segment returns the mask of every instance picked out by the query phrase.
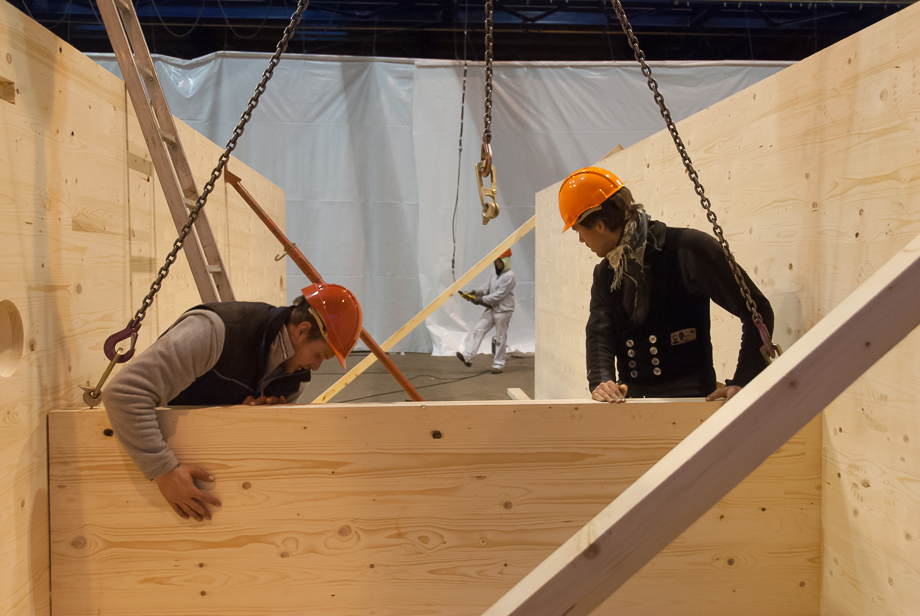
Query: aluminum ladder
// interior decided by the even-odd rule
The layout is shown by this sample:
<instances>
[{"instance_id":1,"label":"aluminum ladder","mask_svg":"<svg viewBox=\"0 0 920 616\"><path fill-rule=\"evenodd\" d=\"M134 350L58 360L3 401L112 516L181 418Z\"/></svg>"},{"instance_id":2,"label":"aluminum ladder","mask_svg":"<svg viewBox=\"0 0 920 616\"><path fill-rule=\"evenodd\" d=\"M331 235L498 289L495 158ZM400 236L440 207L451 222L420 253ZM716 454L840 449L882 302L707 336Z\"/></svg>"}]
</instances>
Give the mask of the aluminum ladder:
<instances>
[{"instance_id":1,"label":"aluminum ladder","mask_svg":"<svg viewBox=\"0 0 920 616\"><path fill-rule=\"evenodd\" d=\"M182 229L188 220L188 211L196 206L199 193L161 86L133 5L132 0L97 0L97 4L116 57L155 169L178 232ZM229 301L234 299L232 288L204 210L202 210L183 246L195 282L203 302Z\"/></svg>"}]
</instances>

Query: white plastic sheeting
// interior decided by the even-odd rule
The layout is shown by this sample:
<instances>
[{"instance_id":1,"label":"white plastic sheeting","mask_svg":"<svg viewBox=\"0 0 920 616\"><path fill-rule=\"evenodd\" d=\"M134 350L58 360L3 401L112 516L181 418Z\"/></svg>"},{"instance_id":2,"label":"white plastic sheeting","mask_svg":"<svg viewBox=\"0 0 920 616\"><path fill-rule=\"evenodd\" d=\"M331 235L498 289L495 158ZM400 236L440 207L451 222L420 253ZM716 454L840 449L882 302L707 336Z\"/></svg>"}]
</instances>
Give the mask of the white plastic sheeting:
<instances>
[{"instance_id":1,"label":"white plastic sheeting","mask_svg":"<svg viewBox=\"0 0 920 616\"><path fill-rule=\"evenodd\" d=\"M463 144L454 235L452 228L457 190L463 66L459 62L291 55L283 58L233 154L287 191L287 233L328 282L340 283L353 291L363 306L367 331L381 343L499 243L534 214L534 194L578 168L597 161L618 144L626 147L664 128L663 121L637 65L629 63L496 63L494 71L493 148L501 215L483 227L474 168L479 159L483 122L484 71L482 64L469 64L463 120ZM189 61L156 56L156 67L173 114L213 141L224 146L268 63L269 55L224 52ZM682 119L786 67L786 63L653 63L654 74L676 121ZM395 350L452 355L482 310L455 297L396 346ZM534 351L534 236L532 232L513 247L512 267L517 277L516 306L507 341L511 350ZM289 262L288 292L291 299L310 281ZM113 55L95 54L93 58L118 75ZM479 352L490 353L488 337ZM456 265L450 263L456 246Z\"/></svg>"}]
</instances>

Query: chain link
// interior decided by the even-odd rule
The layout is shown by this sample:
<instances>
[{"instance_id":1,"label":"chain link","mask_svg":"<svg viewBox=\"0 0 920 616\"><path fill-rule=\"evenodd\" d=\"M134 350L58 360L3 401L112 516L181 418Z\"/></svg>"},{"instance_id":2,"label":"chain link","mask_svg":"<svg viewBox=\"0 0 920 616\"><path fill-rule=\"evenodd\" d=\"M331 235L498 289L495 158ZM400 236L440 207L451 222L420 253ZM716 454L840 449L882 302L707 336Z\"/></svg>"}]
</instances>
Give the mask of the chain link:
<instances>
[{"instance_id":1,"label":"chain link","mask_svg":"<svg viewBox=\"0 0 920 616\"><path fill-rule=\"evenodd\" d=\"M261 96L265 92L267 82L272 78L275 67L279 64L282 55L286 49L301 18L302 14L309 4L309 0L299 0L297 7L276 48L265 71L237 125L207 183L203 188L194 208L190 211L189 218L181 230L164 264L159 271L140 307L135 314L132 323L137 329L145 317L147 309L151 306L165 279L168 275L170 267L177 260L177 256L207 200L228 162L231 154L258 104Z\"/></svg>"},{"instance_id":2,"label":"chain link","mask_svg":"<svg viewBox=\"0 0 920 616\"><path fill-rule=\"evenodd\" d=\"M716 215L711 208L711 203L706 195L686 148L681 139L658 87L657 81L652 77L652 72L646 61L645 55L639 46L638 41L630 25L623 8L619 0L611 0L616 14L633 50L636 59L641 66L641 71L648 81L648 85L658 106L683 163L699 197L703 208L726 258L755 324L762 324L763 321L735 259L724 236L722 228L718 223Z\"/></svg>"},{"instance_id":3,"label":"chain link","mask_svg":"<svg viewBox=\"0 0 920 616\"><path fill-rule=\"evenodd\" d=\"M485 7L486 16L485 19L485 101L483 141L484 148L491 144L491 132L493 81L493 0L487 0Z\"/></svg>"}]
</instances>

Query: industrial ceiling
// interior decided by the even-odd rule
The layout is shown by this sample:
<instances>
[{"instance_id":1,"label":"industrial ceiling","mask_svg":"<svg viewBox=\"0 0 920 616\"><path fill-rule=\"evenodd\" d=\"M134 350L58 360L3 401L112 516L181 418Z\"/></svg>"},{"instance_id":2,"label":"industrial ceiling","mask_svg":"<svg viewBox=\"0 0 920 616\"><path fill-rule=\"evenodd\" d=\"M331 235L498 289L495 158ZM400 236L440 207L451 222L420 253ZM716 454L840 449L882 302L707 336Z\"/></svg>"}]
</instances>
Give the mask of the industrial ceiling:
<instances>
[{"instance_id":1,"label":"industrial ceiling","mask_svg":"<svg viewBox=\"0 0 920 616\"><path fill-rule=\"evenodd\" d=\"M891 15L915 1L822 1L814 2L679 0L623 0L626 12L649 60L799 60ZM293 53L482 60L485 3L458 0L311 0L288 51ZM633 58L611 4L602 0L494 0L494 46L496 60L528 60L601 61ZM135 5L151 52L182 58L197 57L220 50L272 52L296 5L296 0L135 0ZM85 53L112 51L93 0L10 0L12 4Z\"/></svg>"}]
</instances>

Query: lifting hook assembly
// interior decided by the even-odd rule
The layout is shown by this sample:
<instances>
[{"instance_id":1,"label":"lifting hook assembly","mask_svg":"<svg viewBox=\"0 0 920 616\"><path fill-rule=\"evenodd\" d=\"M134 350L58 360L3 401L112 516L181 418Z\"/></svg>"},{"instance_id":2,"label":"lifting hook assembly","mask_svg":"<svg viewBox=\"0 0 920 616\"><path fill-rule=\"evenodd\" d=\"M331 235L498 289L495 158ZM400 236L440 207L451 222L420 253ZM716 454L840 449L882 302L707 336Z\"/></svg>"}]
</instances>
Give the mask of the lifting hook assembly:
<instances>
[{"instance_id":1,"label":"lifting hook assembly","mask_svg":"<svg viewBox=\"0 0 920 616\"><path fill-rule=\"evenodd\" d=\"M499 207L496 201L497 185L497 181L496 168L492 162L491 149L490 145L483 143L482 150L482 157L480 161L476 166L477 173L476 174L479 196L482 207L482 215L483 225L485 225L492 219L496 218L499 213ZM489 189L485 187L483 181L485 177L490 177L490 184Z\"/></svg>"},{"instance_id":2,"label":"lifting hook assembly","mask_svg":"<svg viewBox=\"0 0 920 616\"><path fill-rule=\"evenodd\" d=\"M131 359L135 352L135 348L138 332L141 326L141 321L133 320L128 323L126 328L111 335L104 343L104 351L106 356L110 361L99 382L95 387L90 387L88 383L79 387L84 391L83 400L88 407L92 408L98 405L101 399L102 388L117 363L123 363ZM124 353L117 344L129 338L131 341L130 348Z\"/></svg>"},{"instance_id":3,"label":"lifting hook assembly","mask_svg":"<svg viewBox=\"0 0 920 616\"><path fill-rule=\"evenodd\" d=\"M762 340L764 344L760 349L761 354L768 365L777 357L783 353L782 349L778 343L773 342L769 333L762 319L757 319L755 319L755 324L758 329Z\"/></svg>"}]
</instances>

